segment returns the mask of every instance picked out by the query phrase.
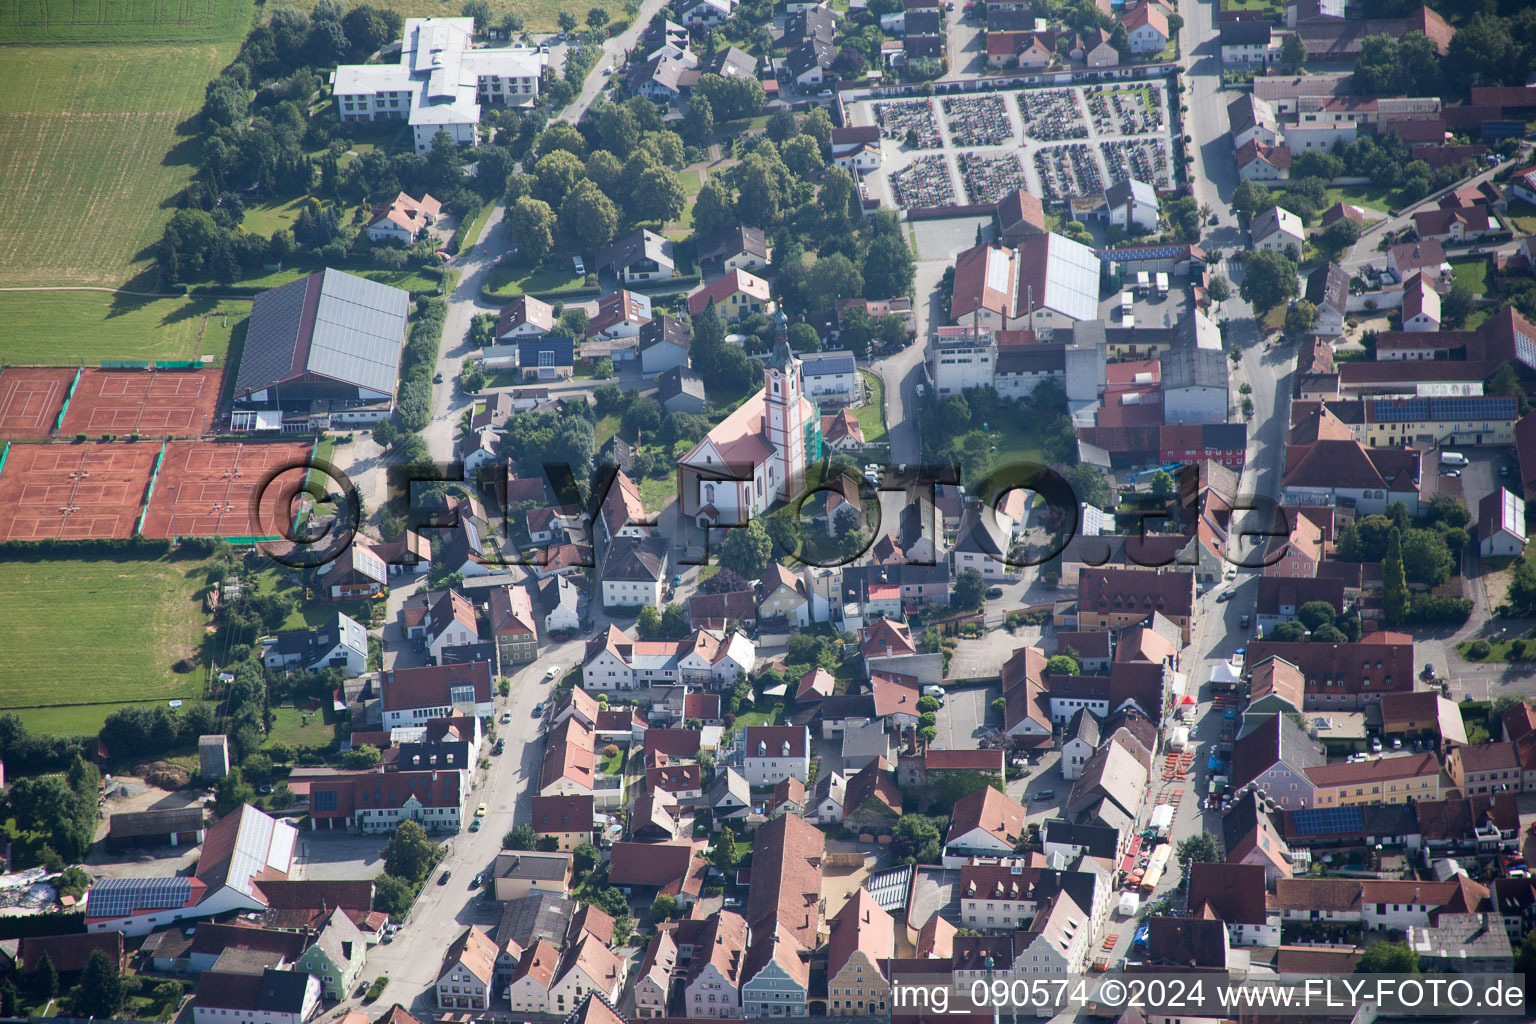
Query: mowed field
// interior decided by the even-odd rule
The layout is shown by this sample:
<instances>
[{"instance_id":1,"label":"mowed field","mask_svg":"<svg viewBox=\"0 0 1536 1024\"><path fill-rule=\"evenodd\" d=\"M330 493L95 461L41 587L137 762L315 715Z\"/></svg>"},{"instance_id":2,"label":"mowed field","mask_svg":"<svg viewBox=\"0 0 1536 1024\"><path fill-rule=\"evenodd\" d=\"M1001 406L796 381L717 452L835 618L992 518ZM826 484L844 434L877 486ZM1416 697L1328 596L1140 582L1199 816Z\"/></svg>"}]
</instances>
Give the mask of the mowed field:
<instances>
[{"instance_id":1,"label":"mowed field","mask_svg":"<svg viewBox=\"0 0 1536 1024\"><path fill-rule=\"evenodd\" d=\"M239 40L248 32L252 22L252 5L246 0L6 0L0 7L0 43L119 42L150 42Z\"/></svg>"},{"instance_id":2,"label":"mowed field","mask_svg":"<svg viewBox=\"0 0 1536 1024\"><path fill-rule=\"evenodd\" d=\"M171 212L169 201L191 179L198 156L189 121L200 111L206 85L238 51L238 40L214 44L47 46L7 47L0 65L0 287L84 285L122 286L151 267L152 250Z\"/></svg>"},{"instance_id":3,"label":"mowed field","mask_svg":"<svg viewBox=\"0 0 1536 1024\"><path fill-rule=\"evenodd\" d=\"M0 602L9 610L7 627L0 631L0 708L50 707L46 715L51 732L89 732L106 712L100 708L66 709L58 705L199 697L203 672L174 673L172 666L183 657L195 661L208 619L196 595L202 587L202 563L189 560L122 561L49 559L36 561L0 561ZM63 727L75 713L84 716L77 730Z\"/></svg>"},{"instance_id":4,"label":"mowed field","mask_svg":"<svg viewBox=\"0 0 1536 1024\"><path fill-rule=\"evenodd\" d=\"M100 291L0 291L0 364L57 365L97 364L105 360L188 360L213 355L211 366L223 365L232 335L249 317L250 301L201 298L148 299Z\"/></svg>"},{"instance_id":5,"label":"mowed field","mask_svg":"<svg viewBox=\"0 0 1536 1024\"><path fill-rule=\"evenodd\" d=\"M559 11L568 10L576 16L581 27L585 29L587 12L594 6L604 7L610 15L610 24L626 19L622 2L614 0L583 0L579 3L569 0L488 0L492 13L493 25L505 11L516 11L524 17L526 30L534 33L558 31L557 19ZM459 4L445 6L440 0L369 0L372 6L398 11L405 17L459 16ZM349 0L348 7L356 5Z\"/></svg>"}]
</instances>

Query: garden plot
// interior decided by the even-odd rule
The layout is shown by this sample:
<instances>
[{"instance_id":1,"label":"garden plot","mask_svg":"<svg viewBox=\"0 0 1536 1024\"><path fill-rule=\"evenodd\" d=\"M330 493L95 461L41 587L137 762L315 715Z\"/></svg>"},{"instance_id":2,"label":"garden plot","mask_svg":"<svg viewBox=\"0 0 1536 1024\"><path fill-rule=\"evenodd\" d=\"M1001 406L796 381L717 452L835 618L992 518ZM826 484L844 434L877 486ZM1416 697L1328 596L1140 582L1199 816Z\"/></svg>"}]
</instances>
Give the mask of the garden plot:
<instances>
[{"instance_id":1,"label":"garden plot","mask_svg":"<svg viewBox=\"0 0 1536 1024\"><path fill-rule=\"evenodd\" d=\"M1097 155L1092 147L1082 142L1038 149L1033 156L1041 184L1042 199L1048 202L1096 194L1102 191L1103 183Z\"/></svg>"},{"instance_id":2,"label":"garden plot","mask_svg":"<svg viewBox=\"0 0 1536 1024\"><path fill-rule=\"evenodd\" d=\"M1018 92L1017 99L1026 134L1034 139L1050 142L1086 138L1089 133L1073 88Z\"/></svg>"},{"instance_id":3,"label":"garden plot","mask_svg":"<svg viewBox=\"0 0 1536 1024\"><path fill-rule=\"evenodd\" d=\"M1024 169L1017 154L1004 154L1000 156L986 156L963 152L958 157L959 168L968 203L972 205L996 203L1011 192L1028 188Z\"/></svg>"},{"instance_id":4,"label":"garden plot","mask_svg":"<svg viewBox=\"0 0 1536 1024\"><path fill-rule=\"evenodd\" d=\"M955 204L955 195L951 176L946 158L940 155L931 155L918 158L906 167L890 175L890 183L896 205L902 208L949 206Z\"/></svg>"},{"instance_id":5,"label":"garden plot","mask_svg":"<svg viewBox=\"0 0 1536 1024\"><path fill-rule=\"evenodd\" d=\"M1106 169L1111 183L1117 183L1129 177L1151 184L1159 190L1168 188L1170 183L1170 164L1167 147L1164 140L1155 138L1109 140L1100 144Z\"/></svg>"},{"instance_id":6,"label":"garden plot","mask_svg":"<svg viewBox=\"0 0 1536 1024\"><path fill-rule=\"evenodd\" d=\"M930 100L924 99L917 101L879 103L875 108L876 118L882 137L906 143L913 149L938 149L943 145Z\"/></svg>"},{"instance_id":7,"label":"garden plot","mask_svg":"<svg viewBox=\"0 0 1536 1024\"><path fill-rule=\"evenodd\" d=\"M991 95L949 98L943 99L943 110L952 146L960 147L997 147L1014 139L1014 131L1005 100L1001 95Z\"/></svg>"}]
</instances>

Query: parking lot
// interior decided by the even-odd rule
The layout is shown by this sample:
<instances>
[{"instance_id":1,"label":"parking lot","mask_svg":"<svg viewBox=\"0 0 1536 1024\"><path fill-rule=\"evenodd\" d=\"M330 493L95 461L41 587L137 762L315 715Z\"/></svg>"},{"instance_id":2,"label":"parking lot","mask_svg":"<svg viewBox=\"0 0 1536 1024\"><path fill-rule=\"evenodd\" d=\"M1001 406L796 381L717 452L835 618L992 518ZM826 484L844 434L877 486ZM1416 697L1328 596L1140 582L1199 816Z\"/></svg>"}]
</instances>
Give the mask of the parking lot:
<instances>
[{"instance_id":1,"label":"parking lot","mask_svg":"<svg viewBox=\"0 0 1536 1024\"><path fill-rule=\"evenodd\" d=\"M294 877L303 880L342 880L374 877L382 873L384 868L382 853L387 836L362 836L339 831L301 831L295 848Z\"/></svg>"},{"instance_id":2,"label":"parking lot","mask_svg":"<svg viewBox=\"0 0 1536 1024\"><path fill-rule=\"evenodd\" d=\"M877 125L881 132L882 166L865 177L869 197L899 208L992 203L1012 189L1023 187L1046 202L1099 194L1112 183L1134 175L1164 189L1170 182L1172 154L1167 90L1160 81L1009 90L958 96L854 101L848 107L852 125Z\"/></svg>"}]
</instances>

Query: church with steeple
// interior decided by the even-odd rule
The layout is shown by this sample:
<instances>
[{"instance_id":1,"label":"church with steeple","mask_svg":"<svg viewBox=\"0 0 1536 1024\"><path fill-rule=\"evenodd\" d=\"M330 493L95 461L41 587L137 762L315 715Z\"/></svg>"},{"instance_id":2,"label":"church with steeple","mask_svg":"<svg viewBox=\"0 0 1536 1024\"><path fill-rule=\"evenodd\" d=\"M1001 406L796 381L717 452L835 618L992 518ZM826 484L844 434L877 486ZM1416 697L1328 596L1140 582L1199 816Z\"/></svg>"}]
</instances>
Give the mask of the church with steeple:
<instances>
[{"instance_id":1,"label":"church with steeple","mask_svg":"<svg viewBox=\"0 0 1536 1024\"><path fill-rule=\"evenodd\" d=\"M764 386L712 430L678 463L681 511L701 527L737 525L766 512L776 503L797 497L804 487L807 466L821 459L820 415L816 406L804 394L802 361L792 353L782 334L764 365Z\"/></svg>"}]
</instances>

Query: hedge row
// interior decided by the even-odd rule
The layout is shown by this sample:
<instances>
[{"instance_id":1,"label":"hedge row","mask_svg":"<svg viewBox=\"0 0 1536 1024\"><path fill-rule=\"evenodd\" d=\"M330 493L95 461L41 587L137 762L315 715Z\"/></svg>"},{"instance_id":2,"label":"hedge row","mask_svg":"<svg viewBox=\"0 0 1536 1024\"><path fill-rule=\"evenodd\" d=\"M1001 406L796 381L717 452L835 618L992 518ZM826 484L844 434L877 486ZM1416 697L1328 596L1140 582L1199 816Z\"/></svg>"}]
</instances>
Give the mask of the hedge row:
<instances>
[{"instance_id":1,"label":"hedge row","mask_svg":"<svg viewBox=\"0 0 1536 1024\"><path fill-rule=\"evenodd\" d=\"M459 224L446 247L446 251L455 256L460 252L464 242L464 235L467 230L474 225L482 210L482 204L477 200L472 202L463 212Z\"/></svg>"},{"instance_id":2,"label":"hedge row","mask_svg":"<svg viewBox=\"0 0 1536 1024\"><path fill-rule=\"evenodd\" d=\"M441 337L447 310L446 302L441 297L418 300L416 315L411 326L402 361L398 407L401 426L414 433L423 430L430 421L432 377L438 359Z\"/></svg>"}]
</instances>

